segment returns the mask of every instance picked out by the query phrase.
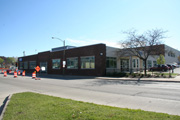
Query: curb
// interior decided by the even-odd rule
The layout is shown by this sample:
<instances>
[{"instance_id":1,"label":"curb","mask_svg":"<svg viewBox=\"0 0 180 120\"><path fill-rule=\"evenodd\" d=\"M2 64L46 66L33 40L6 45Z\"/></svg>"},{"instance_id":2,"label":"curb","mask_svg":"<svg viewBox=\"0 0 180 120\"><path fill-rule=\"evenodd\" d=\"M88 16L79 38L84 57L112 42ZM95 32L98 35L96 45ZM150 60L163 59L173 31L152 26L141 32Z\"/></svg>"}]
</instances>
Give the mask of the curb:
<instances>
[{"instance_id":1,"label":"curb","mask_svg":"<svg viewBox=\"0 0 180 120\"><path fill-rule=\"evenodd\" d=\"M6 110L8 104L12 96L13 95L9 95L7 98L7 102L6 100L5 103L2 105L4 105L0 118L0 120L3 120L3 117Z\"/></svg>"}]
</instances>

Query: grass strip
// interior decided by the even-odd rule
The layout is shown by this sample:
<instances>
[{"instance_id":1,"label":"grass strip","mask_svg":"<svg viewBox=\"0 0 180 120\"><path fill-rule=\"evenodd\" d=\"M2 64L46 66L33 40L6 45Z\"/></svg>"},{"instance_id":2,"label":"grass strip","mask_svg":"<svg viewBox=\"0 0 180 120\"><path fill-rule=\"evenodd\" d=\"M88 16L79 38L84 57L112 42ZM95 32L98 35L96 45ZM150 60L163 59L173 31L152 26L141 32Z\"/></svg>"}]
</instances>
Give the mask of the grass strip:
<instances>
[{"instance_id":1,"label":"grass strip","mask_svg":"<svg viewBox=\"0 0 180 120\"><path fill-rule=\"evenodd\" d=\"M68 99L64 99L62 98L39 94L37 93L26 92L22 93L18 93L13 95L7 107L3 120L180 120L180 116L170 115L162 113L149 112L141 110L137 110L122 108L113 107L100 105L78 101L76 101Z\"/></svg>"}]
</instances>

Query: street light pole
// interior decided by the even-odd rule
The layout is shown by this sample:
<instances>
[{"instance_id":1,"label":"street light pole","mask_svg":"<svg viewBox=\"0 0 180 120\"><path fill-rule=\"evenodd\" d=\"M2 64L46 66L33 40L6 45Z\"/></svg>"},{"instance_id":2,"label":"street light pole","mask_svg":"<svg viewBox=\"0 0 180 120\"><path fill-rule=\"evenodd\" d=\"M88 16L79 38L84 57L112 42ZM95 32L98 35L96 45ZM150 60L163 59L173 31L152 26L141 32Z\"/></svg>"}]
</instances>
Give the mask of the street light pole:
<instances>
[{"instance_id":1,"label":"street light pole","mask_svg":"<svg viewBox=\"0 0 180 120\"><path fill-rule=\"evenodd\" d=\"M64 50L63 51L63 76L65 73L65 67L66 63L65 58L65 40L59 39L61 38L53 37L52 38L52 39L56 39L62 41L63 43Z\"/></svg>"}]
</instances>

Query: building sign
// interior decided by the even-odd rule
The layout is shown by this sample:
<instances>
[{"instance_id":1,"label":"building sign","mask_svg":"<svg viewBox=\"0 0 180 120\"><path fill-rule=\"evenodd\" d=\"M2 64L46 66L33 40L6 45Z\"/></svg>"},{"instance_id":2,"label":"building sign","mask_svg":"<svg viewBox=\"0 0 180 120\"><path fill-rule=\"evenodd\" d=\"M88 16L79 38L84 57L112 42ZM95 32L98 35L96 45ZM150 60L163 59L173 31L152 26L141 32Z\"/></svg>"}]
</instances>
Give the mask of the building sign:
<instances>
[{"instance_id":1,"label":"building sign","mask_svg":"<svg viewBox=\"0 0 180 120\"><path fill-rule=\"evenodd\" d=\"M19 58L20 63L22 60L22 58Z\"/></svg>"},{"instance_id":2,"label":"building sign","mask_svg":"<svg viewBox=\"0 0 180 120\"><path fill-rule=\"evenodd\" d=\"M64 69L66 65L66 61L63 61L63 67Z\"/></svg>"},{"instance_id":3,"label":"building sign","mask_svg":"<svg viewBox=\"0 0 180 120\"><path fill-rule=\"evenodd\" d=\"M47 69L45 67L41 67L41 70L44 71Z\"/></svg>"}]
</instances>

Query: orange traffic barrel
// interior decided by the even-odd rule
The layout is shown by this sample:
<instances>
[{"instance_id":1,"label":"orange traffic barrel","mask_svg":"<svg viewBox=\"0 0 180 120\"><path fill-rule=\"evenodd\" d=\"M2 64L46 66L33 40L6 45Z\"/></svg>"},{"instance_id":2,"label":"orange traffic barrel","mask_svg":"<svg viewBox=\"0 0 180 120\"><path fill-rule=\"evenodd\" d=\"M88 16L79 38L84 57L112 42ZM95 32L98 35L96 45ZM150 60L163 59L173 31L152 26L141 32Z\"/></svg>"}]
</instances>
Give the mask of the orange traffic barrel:
<instances>
[{"instance_id":1,"label":"orange traffic barrel","mask_svg":"<svg viewBox=\"0 0 180 120\"><path fill-rule=\"evenodd\" d=\"M20 73L22 72L18 71L18 75L22 74Z\"/></svg>"},{"instance_id":2,"label":"orange traffic barrel","mask_svg":"<svg viewBox=\"0 0 180 120\"><path fill-rule=\"evenodd\" d=\"M4 77L7 77L7 72L5 70L4 74Z\"/></svg>"},{"instance_id":3,"label":"orange traffic barrel","mask_svg":"<svg viewBox=\"0 0 180 120\"><path fill-rule=\"evenodd\" d=\"M15 70L14 74L14 78L17 78L17 72Z\"/></svg>"},{"instance_id":4,"label":"orange traffic barrel","mask_svg":"<svg viewBox=\"0 0 180 120\"><path fill-rule=\"evenodd\" d=\"M36 73L34 71L32 74L32 79L35 78L36 78Z\"/></svg>"},{"instance_id":5,"label":"orange traffic barrel","mask_svg":"<svg viewBox=\"0 0 180 120\"><path fill-rule=\"evenodd\" d=\"M22 76L25 76L25 71L23 71L22 74Z\"/></svg>"}]
</instances>

